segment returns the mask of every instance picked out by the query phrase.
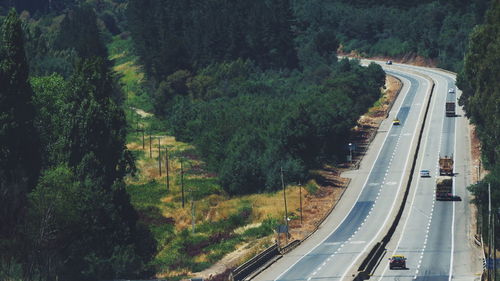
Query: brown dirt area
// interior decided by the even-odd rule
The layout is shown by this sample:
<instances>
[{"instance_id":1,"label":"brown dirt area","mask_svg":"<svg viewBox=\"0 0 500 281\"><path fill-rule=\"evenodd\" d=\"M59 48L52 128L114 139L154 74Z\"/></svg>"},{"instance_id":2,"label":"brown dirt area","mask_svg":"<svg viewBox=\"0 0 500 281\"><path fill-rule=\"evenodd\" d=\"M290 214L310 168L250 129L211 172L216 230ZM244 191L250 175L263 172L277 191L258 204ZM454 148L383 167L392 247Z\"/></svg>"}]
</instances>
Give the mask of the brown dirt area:
<instances>
[{"instance_id":1,"label":"brown dirt area","mask_svg":"<svg viewBox=\"0 0 500 281\"><path fill-rule=\"evenodd\" d=\"M390 60L394 62L401 63L418 66L433 67L437 67L437 60L425 58L421 56L414 54L406 54L403 56L398 57L378 56L368 57L364 54L360 54L359 52L353 51L349 53L343 52L341 46L337 52L338 56L345 56L360 59L369 59L385 61Z\"/></svg>"},{"instance_id":2,"label":"brown dirt area","mask_svg":"<svg viewBox=\"0 0 500 281\"><path fill-rule=\"evenodd\" d=\"M475 183L480 180L484 178L490 171L484 169L481 163L481 144L477 134L475 125L469 124L470 139L471 149L471 160L472 164L471 169L472 179L472 183ZM471 211L470 217L471 225L471 230L477 230L477 225L478 211L476 205L470 202L469 206ZM476 239L480 240L480 234L476 233L474 235ZM486 245L482 245L485 247L485 251L487 251Z\"/></svg>"}]
</instances>

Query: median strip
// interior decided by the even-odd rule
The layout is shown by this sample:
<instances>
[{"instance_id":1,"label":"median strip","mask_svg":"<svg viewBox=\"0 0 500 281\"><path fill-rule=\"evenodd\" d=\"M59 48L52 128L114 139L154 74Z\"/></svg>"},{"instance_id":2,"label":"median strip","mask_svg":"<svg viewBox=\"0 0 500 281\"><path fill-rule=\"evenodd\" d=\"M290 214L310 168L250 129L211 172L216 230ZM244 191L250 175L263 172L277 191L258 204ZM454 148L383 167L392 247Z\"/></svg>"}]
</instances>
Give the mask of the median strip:
<instances>
[{"instance_id":1,"label":"median strip","mask_svg":"<svg viewBox=\"0 0 500 281\"><path fill-rule=\"evenodd\" d=\"M428 101L426 107L423 120L418 137L417 145L412 164L409 177L404 195L398 212L392 224L387 233L380 242L375 245L363 261L358 269L358 273L354 280L356 281L369 279L371 274L379 263L386 251L386 246L392 237L398 225L405 207L413 177L413 174L415 169L423 133L429 110L435 85L433 81Z\"/></svg>"}]
</instances>

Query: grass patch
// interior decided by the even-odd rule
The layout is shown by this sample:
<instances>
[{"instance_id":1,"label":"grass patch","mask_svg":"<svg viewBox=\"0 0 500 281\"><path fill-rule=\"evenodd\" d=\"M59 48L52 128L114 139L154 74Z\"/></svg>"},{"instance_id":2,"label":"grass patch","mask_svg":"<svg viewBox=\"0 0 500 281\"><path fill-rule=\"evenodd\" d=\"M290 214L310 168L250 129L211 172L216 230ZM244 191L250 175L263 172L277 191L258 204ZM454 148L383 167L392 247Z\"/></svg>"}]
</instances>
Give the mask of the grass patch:
<instances>
[{"instance_id":1,"label":"grass patch","mask_svg":"<svg viewBox=\"0 0 500 281\"><path fill-rule=\"evenodd\" d=\"M252 228L250 228L244 231L243 236L243 237L248 238L261 238L269 235L273 233L273 231L278 225L279 224L277 220L271 217L270 217L266 219L265 219L260 226Z\"/></svg>"},{"instance_id":2,"label":"grass patch","mask_svg":"<svg viewBox=\"0 0 500 281\"><path fill-rule=\"evenodd\" d=\"M191 190L191 194L195 200L201 200L213 194L220 195L224 193L224 192L218 183L216 178L189 178L185 180L185 184L188 189Z\"/></svg>"},{"instance_id":3,"label":"grass patch","mask_svg":"<svg viewBox=\"0 0 500 281\"><path fill-rule=\"evenodd\" d=\"M136 184L130 184L127 186L127 190L131 197L132 203L136 206L144 207L151 206L156 206L161 203L161 198L167 195L167 191L164 184L160 184L155 180L151 180L150 182L143 184L134 185Z\"/></svg>"},{"instance_id":4,"label":"grass patch","mask_svg":"<svg viewBox=\"0 0 500 281\"><path fill-rule=\"evenodd\" d=\"M319 188L316 183L312 182L310 182L305 185L305 189L307 190L308 194L313 195L315 195L319 189Z\"/></svg>"},{"instance_id":5,"label":"grass patch","mask_svg":"<svg viewBox=\"0 0 500 281\"><path fill-rule=\"evenodd\" d=\"M148 94L148 91L144 85L145 77L144 71L142 69L138 64L138 57L132 53L132 42L131 38L124 39L118 35L113 37L113 39L109 45L108 43L109 58L114 64L113 70L117 73L122 89L126 96L126 106L130 107L139 108L150 112L153 108L151 98Z\"/></svg>"}]
</instances>

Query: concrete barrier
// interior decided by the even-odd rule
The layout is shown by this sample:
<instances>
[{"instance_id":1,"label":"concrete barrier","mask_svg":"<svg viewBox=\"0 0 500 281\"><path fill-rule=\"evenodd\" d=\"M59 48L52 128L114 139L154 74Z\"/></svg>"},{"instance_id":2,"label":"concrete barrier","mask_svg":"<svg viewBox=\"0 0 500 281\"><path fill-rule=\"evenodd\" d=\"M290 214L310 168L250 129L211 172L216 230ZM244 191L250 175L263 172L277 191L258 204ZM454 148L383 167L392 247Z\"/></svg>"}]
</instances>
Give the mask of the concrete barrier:
<instances>
[{"instance_id":1,"label":"concrete barrier","mask_svg":"<svg viewBox=\"0 0 500 281\"><path fill-rule=\"evenodd\" d=\"M409 193L415 169L424 129L428 114L432 98L434 91L435 84L433 82L432 86L431 91L426 107L423 121L420 130L417 145L411 167L410 171L410 175L402 201L397 214L386 235L382 239L382 241L377 243L363 261L358 269L358 273L354 280L356 281L361 280L365 280L369 279L376 266L386 251L386 246L392 237L395 231L403 213L404 209Z\"/></svg>"}]
</instances>

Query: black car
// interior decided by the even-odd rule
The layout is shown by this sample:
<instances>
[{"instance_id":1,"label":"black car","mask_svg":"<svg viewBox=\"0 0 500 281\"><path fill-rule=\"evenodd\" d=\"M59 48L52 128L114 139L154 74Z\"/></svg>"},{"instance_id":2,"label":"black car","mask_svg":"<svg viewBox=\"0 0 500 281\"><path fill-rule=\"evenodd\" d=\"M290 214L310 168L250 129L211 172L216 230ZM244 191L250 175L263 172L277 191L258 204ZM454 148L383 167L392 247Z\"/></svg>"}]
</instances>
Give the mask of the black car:
<instances>
[{"instance_id":1,"label":"black car","mask_svg":"<svg viewBox=\"0 0 500 281\"><path fill-rule=\"evenodd\" d=\"M406 268L406 259L404 256L400 255L394 255L389 259L390 263L389 266L391 270L395 268L407 269Z\"/></svg>"}]
</instances>

